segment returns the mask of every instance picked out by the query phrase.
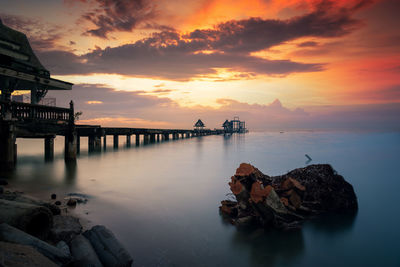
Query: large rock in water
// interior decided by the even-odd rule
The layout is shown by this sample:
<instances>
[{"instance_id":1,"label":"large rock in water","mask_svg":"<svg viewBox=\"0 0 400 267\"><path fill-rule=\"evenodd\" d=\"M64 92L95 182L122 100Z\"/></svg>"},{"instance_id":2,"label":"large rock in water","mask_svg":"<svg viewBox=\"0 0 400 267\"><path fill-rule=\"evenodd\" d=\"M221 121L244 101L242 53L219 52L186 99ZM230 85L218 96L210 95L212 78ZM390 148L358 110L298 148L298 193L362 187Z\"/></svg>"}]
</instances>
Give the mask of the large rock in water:
<instances>
[{"instance_id":1,"label":"large rock in water","mask_svg":"<svg viewBox=\"0 0 400 267\"><path fill-rule=\"evenodd\" d=\"M273 227L285 229L298 228L303 220L313 215L331 212L339 213L356 212L358 208L357 199L352 185L345 181L343 177L337 174L330 165L326 164L312 165L302 168L296 169L284 175L272 177L264 174L252 165L243 162L236 171L229 184L236 201L222 201L220 209L222 213L230 219L232 223L237 225L248 224L249 221L257 223L265 227Z\"/></svg>"}]
</instances>

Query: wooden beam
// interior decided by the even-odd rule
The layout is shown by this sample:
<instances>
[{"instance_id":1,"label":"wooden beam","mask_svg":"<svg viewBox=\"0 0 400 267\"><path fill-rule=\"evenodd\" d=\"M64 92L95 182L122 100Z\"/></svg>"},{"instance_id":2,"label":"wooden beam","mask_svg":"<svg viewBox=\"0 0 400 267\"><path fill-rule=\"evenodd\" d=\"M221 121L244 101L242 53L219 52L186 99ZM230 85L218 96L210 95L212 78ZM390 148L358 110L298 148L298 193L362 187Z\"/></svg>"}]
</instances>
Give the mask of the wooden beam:
<instances>
[{"instance_id":1,"label":"wooden beam","mask_svg":"<svg viewBox=\"0 0 400 267\"><path fill-rule=\"evenodd\" d=\"M2 76L14 78L27 82L27 83L20 85L23 86L27 86L27 87L28 88L14 88L12 89L23 90L30 90L29 86L33 86L39 84L46 87L47 90L71 90L73 84L59 80L50 78L45 78L38 76L22 72L16 71L12 69L0 66L0 76Z\"/></svg>"}]
</instances>

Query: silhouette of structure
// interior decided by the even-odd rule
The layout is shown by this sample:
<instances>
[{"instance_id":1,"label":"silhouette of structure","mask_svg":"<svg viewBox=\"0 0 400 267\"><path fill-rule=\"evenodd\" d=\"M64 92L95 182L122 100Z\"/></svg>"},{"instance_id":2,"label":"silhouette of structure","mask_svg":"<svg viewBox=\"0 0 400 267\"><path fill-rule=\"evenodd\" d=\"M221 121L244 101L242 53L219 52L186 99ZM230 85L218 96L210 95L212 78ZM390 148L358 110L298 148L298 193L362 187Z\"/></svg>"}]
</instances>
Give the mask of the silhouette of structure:
<instances>
[{"instance_id":1,"label":"silhouette of structure","mask_svg":"<svg viewBox=\"0 0 400 267\"><path fill-rule=\"evenodd\" d=\"M37 104L44 97L49 90L72 90L72 84L70 83L51 78L48 70L44 68L34 53L25 34L12 29L4 25L0 19L0 77L1 99L5 101L9 100L12 92L16 90L30 90L31 94L31 104Z\"/></svg>"},{"instance_id":2,"label":"silhouette of structure","mask_svg":"<svg viewBox=\"0 0 400 267\"><path fill-rule=\"evenodd\" d=\"M73 84L51 78L49 71L45 69L35 55L25 34L14 30L2 24L0 19L0 88L1 92L0 99L0 170L14 169L17 159L17 149L16 138L44 138L45 160L52 160L54 156L54 138L58 135L65 136L65 161L75 161L80 151L80 136L88 137L88 144L89 152L101 151L102 139L105 150L107 146L107 135L112 135L114 148L118 148L119 135L126 136L126 144L128 148L131 144L131 136L135 134L136 146L140 144L143 138L143 144L169 140L171 135L173 139L186 138L208 135L224 134L225 130L219 129L212 130L204 129L205 125L199 118L195 125L196 130L172 129L120 128L103 127L96 125L75 125L74 105L71 100L69 108L63 108L38 104L44 97L48 90L71 90ZM12 101L11 94L16 90L31 90L31 103Z\"/></svg>"},{"instance_id":3,"label":"silhouette of structure","mask_svg":"<svg viewBox=\"0 0 400 267\"><path fill-rule=\"evenodd\" d=\"M72 100L69 108L50 107L37 104L46 94L50 90L71 90L73 84L51 78L48 70L44 68L34 53L25 34L12 29L4 25L0 19L0 88L1 92L0 101L0 165L1 169L13 168L16 162L17 149L16 140L17 137L28 138L44 138L45 142L45 158L53 158L54 140L55 135L65 135L65 158L73 161L76 157L76 133L74 121L74 110ZM30 90L31 98L31 103L16 102L11 100L11 94L17 90Z\"/></svg>"},{"instance_id":4,"label":"silhouette of structure","mask_svg":"<svg viewBox=\"0 0 400 267\"><path fill-rule=\"evenodd\" d=\"M234 119L230 121L228 119L224 122L222 126L224 129L225 133L245 133L249 131L246 128L245 121L241 121L240 122L239 117L234 117Z\"/></svg>"},{"instance_id":5,"label":"silhouette of structure","mask_svg":"<svg viewBox=\"0 0 400 267\"><path fill-rule=\"evenodd\" d=\"M194 125L196 131L202 131L204 129L205 125L201 120L202 119L198 119L198 120Z\"/></svg>"}]
</instances>

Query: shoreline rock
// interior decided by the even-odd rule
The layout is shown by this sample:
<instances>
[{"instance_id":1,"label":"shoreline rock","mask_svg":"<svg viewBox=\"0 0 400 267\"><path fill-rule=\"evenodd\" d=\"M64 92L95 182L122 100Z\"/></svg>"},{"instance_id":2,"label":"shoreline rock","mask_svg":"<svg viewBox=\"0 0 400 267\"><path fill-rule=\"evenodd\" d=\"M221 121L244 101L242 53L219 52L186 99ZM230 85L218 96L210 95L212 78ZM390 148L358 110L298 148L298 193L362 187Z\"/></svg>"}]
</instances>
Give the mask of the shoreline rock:
<instances>
[{"instance_id":1,"label":"shoreline rock","mask_svg":"<svg viewBox=\"0 0 400 267\"><path fill-rule=\"evenodd\" d=\"M358 207L357 199L352 185L345 181L343 177L337 174L331 166L327 164L310 165L304 168L299 168L291 171L284 175L272 177L266 175L250 164L242 163L236 171L235 175L231 177L230 188L237 201L227 200L221 201L220 212L233 224L239 226L254 224L267 228L270 227L287 230L300 228L303 221L317 215L327 213L341 213L345 212L354 213L357 211Z\"/></svg>"},{"instance_id":2,"label":"shoreline rock","mask_svg":"<svg viewBox=\"0 0 400 267\"><path fill-rule=\"evenodd\" d=\"M85 204L90 196L78 193L70 193L63 201L57 200L57 195L53 194L47 202L23 194L23 192L4 190L0 194L0 263L7 262L9 266L102 266L99 260L110 260L120 266L131 266L133 261L129 254L115 237L112 232L103 226L96 225L84 233L90 238L86 239L82 234L83 228L79 218L67 215L69 210L74 208L78 204ZM44 220L36 220L38 216L46 219L45 228L41 227ZM72 198L75 203L74 207L69 207L68 203ZM40 227L34 231L30 231L34 225ZM19 260L18 255L26 258ZM81 248L87 249L80 253ZM12 254L4 256L6 252Z\"/></svg>"}]
</instances>

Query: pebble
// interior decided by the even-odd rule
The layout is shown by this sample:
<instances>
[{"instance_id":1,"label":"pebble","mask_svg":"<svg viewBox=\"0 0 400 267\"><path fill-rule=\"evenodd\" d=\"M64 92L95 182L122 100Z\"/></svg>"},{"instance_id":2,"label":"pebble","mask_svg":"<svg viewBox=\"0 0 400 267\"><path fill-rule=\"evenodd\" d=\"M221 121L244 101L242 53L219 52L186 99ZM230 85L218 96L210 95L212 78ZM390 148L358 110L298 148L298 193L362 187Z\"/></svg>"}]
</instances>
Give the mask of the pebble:
<instances>
[{"instance_id":1,"label":"pebble","mask_svg":"<svg viewBox=\"0 0 400 267\"><path fill-rule=\"evenodd\" d=\"M68 206L76 206L77 202L77 200L72 198L70 198L67 203Z\"/></svg>"}]
</instances>

